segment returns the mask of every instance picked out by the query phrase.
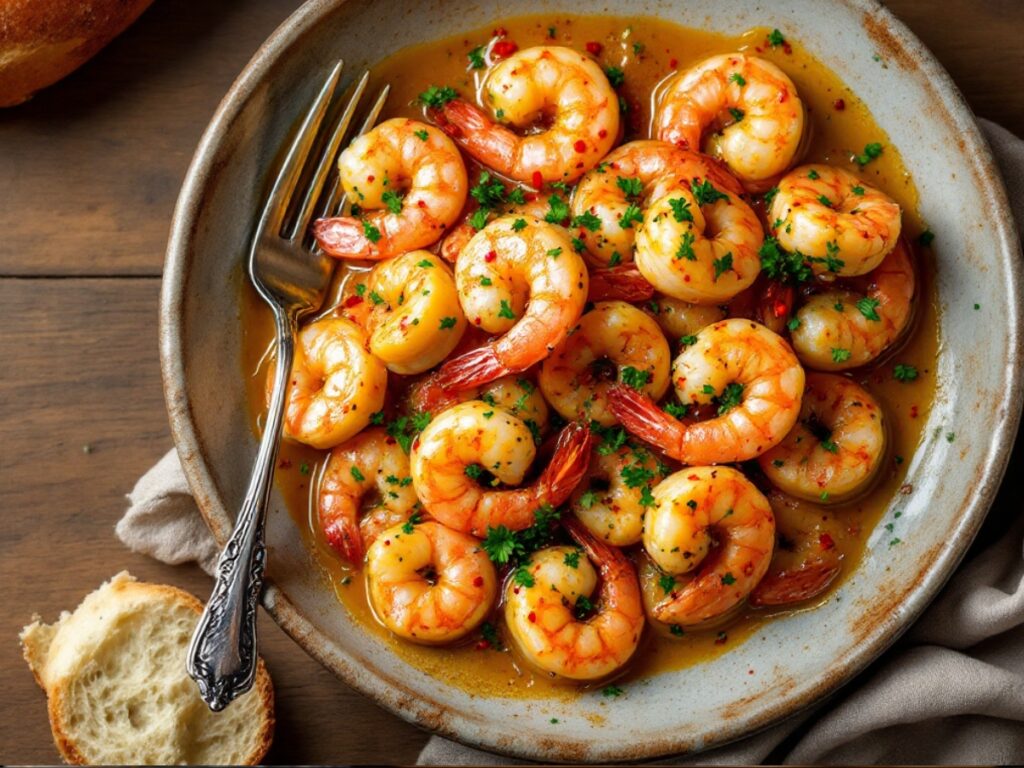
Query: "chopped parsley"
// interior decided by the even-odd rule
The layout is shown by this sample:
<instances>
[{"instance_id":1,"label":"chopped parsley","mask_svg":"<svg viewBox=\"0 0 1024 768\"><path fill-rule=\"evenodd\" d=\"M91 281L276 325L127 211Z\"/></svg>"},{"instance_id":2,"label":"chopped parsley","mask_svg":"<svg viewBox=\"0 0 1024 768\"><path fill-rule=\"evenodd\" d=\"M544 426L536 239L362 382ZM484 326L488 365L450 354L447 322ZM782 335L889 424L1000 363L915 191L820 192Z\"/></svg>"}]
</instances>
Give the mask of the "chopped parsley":
<instances>
[{"instance_id":1,"label":"chopped parsley","mask_svg":"<svg viewBox=\"0 0 1024 768\"><path fill-rule=\"evenodd\" d=\"M762 269L768 277L785 282L805 282L812 278L812 271L801 253L791 253L782 249L777 239L770 236L765 238L760 248L759 253Z\"/></svg>"},{"instance_id":2,"label":"chopped parsley","mask_svg":"<svg viewBox=\"0 0 1024 768\"><path fill-rule=\"evenodd\" d=\"M662 574L659 578L658 584L665 594L671 593L675 586L676 582L674 576L667 574Z\"/></svg>"},{"instance_id":3,"label":"chopped parsley","mask_svg":"<svg viewBox=\"0 0 1024 768\"><path fill-rule=\"evenodd\" d=\"M418 137L422 141L426 142L429 135L426 129L422 129L414 132L414 135Z\"/></svg>"},{"instance_id":4,"label":"chopped parsley","mask_svg":"<svg viewBox=\"0 0 1024 768\"><path fill-rule=\"evenodd\" d=\"M917 379L919 374L918 370L915 366L907 364L896 364L893 369L893 378L901 382L910 382Z\"/></svg>"},{"instance_id":5,"label":"chopped parsley","mask_svg":"<svg viewBox=\"0 0 1024 768\"><path fill-rule=\"evenodd\" d=\"M616 698L624 693L623 689L617 686L613 685L606 685L602 690L602 695L607 698Z\"/></svg>"},{"instance_id":6,"label":"chopped parsley","mask_svg":"<svg viewBox=\"0 0 1024 768\"><path fill-rule=\"evenodd\" d=\"M696 239L692 231L687 231L682 236L680 244L675 254L676 260L685 258L693 262L697 258L692 246Z\"/></svg>"},{"instance_id":7,"label":"chopped parsley","mask_svg":"<svg viewBox=\"0 0 1024 768\"><path fill-rule=\"evenodd\" d=\"M853 187L852 187L851 191L853 195L859 196L863 196L865 193L864 187L858 185Z\"/></svg>"},{"instance_id":8,"label":"chopped parsley","mask_svg":"<svg viewBox=\"0 0 1024 768\"><path fill-rule=\"evenodd\" d=\"M842 363L848 361L851 356L851 350L840 348L831 348L831 357L833 362L838 363Z\"/></svg>"},{"instance_id":9,"label":"chopped parsley","mask_svg":"<svg viewBox=\"0 0 1024 768\"><path fill-rule=\"evenodd\" d=\"M737 72L735 72L730 75L729 80L737 84L742 87L746 84L746 80Z\"/></svg>"},{"instance_id":10,"label":"chopped parsley","mask_svg":"<svg viewBox=\"0 0 1024 768\"><path fill-rule=\"evenodd\" d=\"M500 180L494 177L487 171L482 171L477 184L470 189L470 195L483 207L493 208L505 203L507 192L505 186Z\"/></svg>"},{"instance_id":11,"label":"chopped parsley","mask_svg":"<svg viewBox=\"0 0 1024 768\"><path fill-rule=\"evenodd\" d=\"M816 170L812 168L809 172L807 178L811 180L816 180L820 178L819 174Z\"/></svg>"},{"instance_id":12,"label":"chopped parsley","mask_svg":"<svg viewBox=\"0 0 1024 768\"><path fill-rule=\"evenodd\" d=\"M533 575L529 572L525 566L519 566L516 570L514 574L513 580L515 584L523 587L530 588L535 585L535 580Z\"/></svg>"},{"instance_id":13,"label":"chopped parsley","mask_svg":"<svg viewBox=\"0 0 1024 768\"><path fill-rule=\"evenodd\" d=\"M709 180L706 179L699 184L695 181L691 182L691 191L698 205L702 206L710 204L720 200L728 200L729 198L727 194L721 192L714 187Z\"/></svg>"},{"instance_id":14,"label":"chopped parsley","mask_svg":"<svg viewBox=\"0 0 1024 768\"><path fill-rule=\"evenodd\" d=\"M776 28L768 35L767 40L770 46L777 47L785 45L786 41L783 35L779 29Z\"/></svg>"},{"instance_id":15,"label":"chopped parsley","mask_svg":"<svg viewBox=\"0 0 1024 768\"><path fill-rule=\"evenodd\" d=\"M561 247L557 247L547 251L546 255L553 258L556 258L561 255L563 249Z\"/></svg>"},{"instance_id":16,"label":"chopped parsley","mask_svg":"<svg viewBox=\"0 0 1024 768\"><path fill-rule=\"evenodd\" d=\"M361 482L365 481L365 477L359 469L359 468L354 465L350 466L350 472L352 476L357 482Z\"/></svg>"},{"instance_id":17,"label":"chopped parsley","mask_svg":"<svg viewBox=\"0 0 1024 768\"><path fill-rule=\"evenodd\" d=\"M369 239L371 243L377 243L382 237L380 230L369 221L363 220L362 224L365 236Z\"/></svg>"},{"instance_id":18,"label":"chopped parsley","mask_svg":"<svg viewBox=\"0 0 1024 768\"><path fill-rule=\"evenodd\" d=\"M637 198L641 196L643 190L643 186L641 180L635 177L625 178L627 177L617 176L616 183L619 189L623 191L628 198Z\"/></svg>"},{"instance_id":19,"label":"chopped parsley","mask_svg":"<svg viewBox=\"0 0 1024 768\"><path fill-rule=\"evenodd\" d=\"M723 585L728 586L735 584L736 580L734 576L729 571L721 577L721 581Z\"/></svg>"},{"instance_id":20,"label":"chopped parsley","mask_svg":"<svg viewBox=\"0 0 1024 768\"><path fill-rule=\"evenodd\" d=\"M634 222L642 223L643 219L643 214L640 208L636 204L630 203L619 217L618 222L619 226L623 229L631 229Z\"/></svg>"},{"instance_id":21,"label":"chopped parsley","mask_svg":"<svg viewBox=\"0 0 1024 768\"><path fill-rule=\"evenodd\" d=\"M651 379L651 374L649 371L639 370L631 366L626 366L621 369L621 380L625 385L637 390L642 389Z\"/></svg>"},{"instance_id":22,"label":"chopped parsley","mask_svg":"<svg viewBox=\"0 0 1024 768\"><path fill-rule=\"evenodd\" d=\"M714 276L714 281L716 282L722 274L732 269L733 267L733 256L731 252L728 252L720 258L713 260Z\"/></svg>"},{"instance_id":23,"label":"chopped parsley","mask_svg":"<svg viewBox=\"0 0 1024 768\"><path fill-rule=\"evenodd\" d=\"M873 160L879 157L883 151L883 145L879 143L875 142L865 145L863 153L855 156L854 160L859 166L863 167Z\"/></svg>"},{"instance_id":24,"label":"chopped parsley","mask_svg":"<svg viewBox=\"0 0 1024 768\"><path fill-rule=\"evenodd\" d=\"M690 206L689 201L684 198L671 198L668 202L672 210L675 221L680 222L692 222L694 221Z\"/></svg>"},{"instance_id":25,"label":"chopped parsley","mask_svg":"<svg viewBox=\"0 0 1024 768\"><path fill-rule=\"evenodd\" d=\"M582 214L575 216L572 220L572 226L577 227L581 227L590 231L597 231L601 226L601 219L591 212L587 211Z\"/></svg>"},{"instance_id":26,"label":"chopped parsley","mask_svg":"<svg viewBox=\"0 0 1024 768\"><path fill-rule=\"evenodd\" d=\"M508 300L502 299L500 302L500 308L498 313L498 317L509 319L515 319L516 316L509 303Z\"/></svg>"},{"instance_id":27,"label":"chopped parsley","mask_svg":"<svg viewBox=\"0 0 1024 768\"><path fill-rule=\"evenodd\" d=\"M560 224L570 216L570 212L568 204L558 195L553 195L548 198L549 209L544 218L547 222L555 224Z\"/></svg>"},{"instance_id":28,"label":"chopped parsley","mask_svg":"<svg viewBox=\"0 0 1024 768\"><path fill-rule=\"evenodd\" d=\"M457 319L454 317L443 317L440 321L440 329L444 330L454 328L457 323Z\"/></svg>"},{"instance_id":29,"label":"chopped parsley","mask_svg":"<svg viewBox=\"0 0 1024 768\"><path fill-rule=\"evenodd\" d=\"M575 569L579 568L580 554L580 550L574 550L565 554L563 562L568 567Z\"/></svg>"},{"instance_id":30,"label":"chopped parsley","mask_svg":"<svg viewBox=\"0 0 1024 768\"><path fill-rule=\"evenodd\" d=\"M856 302L857 308L866 319L873 321L880 321L880 317L877 312L877 307L881 304L878 299L867 297L863 297Z\"/></svg>"},{"instance_id":31,"label":"chopped parsley","mask_svg":"<svg viewBox=\"0 0 1024 768\"><path fill-rule=\"evenodd\" d=\"M610 66L605 69L605 73L609 81L613 88L617 88L623 84L624 80L624 73L622 69L614 66Z\"/></svg>"},{"instance_id":32,"label":"chopped parsley","mask_svg":"<svg viewBox=\"0 0 1024 768\"><path fill-rule=\"evenodd\" d=\"M488 622L484 622L480 629L483 640L492 648L496 650L502 650L503 646L495 626Z\"/></svg>"},{"instance_id":33,"label":"chopped parsley","mask_svg":"<svg viewBox=\"0 0 1024 768\"><path fill-rule=\"evenodd\" d=\"M734 121L738 122L742 121L745 115L744 111L734 107L730 107L728 110Z\"/></svg>"},{"instance_id":34,"label":"chopped parsley","mask_svg":"<svg viewBox=\"0 0 1024 768\"><path fill-rule=\"evenodd\" d=\"M513 222L511 226L512 230L518 232L526 228L527 224L526 220L522 218L518 218Z\"/></svg>"},{"instance_id":35,"label":"chopped parsley","mask_svg":"<svg viewBox=\"0 0 1024 768\"><path fill-rule=\"evenodd\" d=\"M392 190L388 190L382 194L382 199L390 212L394 214L399 214L402 209L402 196Z\"/></svg>"},{"instance_id":36,"label":"chopped parsley","mask_svg":"<svg viewBox=\"0 0 1024 768\"><path fill-rule=\"evenodd\" d=\"M467 56L469 60L471 68L476 69L481 69L485 68L486 64L483 53L484 51L484 46L478 46L468 52Z\"/></svg>"},{"instance_id":37,"label":"chopped parsley","mask_svg":"<svg viewBox=\"0 0 1024 768\"><path fill-rule=\"evenodd\" d=\"M934 233L931 232L930 229L927 229L921 233L918 239L919 244L923 247L930 247L935 237Z\"/></svg>"},{"instance_id":38,"label":"chopped parsley","mask_svg":"<svg viewBox=\"0 0 1024 768\"><path fill-rule=\"evenodd\" d=\"M598 493L591 489L580 495L577 503L584 509L591 509L598 499Z\"/></svg>"},{"instance_id":39,"label":"chopped parsley","mask_svg":"<svg viewBox=\"0 0 1024 768\"><path fill-rule=\"evenodd\" d=\"M458 93L453 88L446 86L439 87L431 85L426 91L419 94L418 99L424 106L435 108L440 108L450 101L458 97Z\"/></svg>"},{"instance_id":40,"label":"chopped parsley","mask_svg":"<svg viewBox=\"0 0 1024 768\"><path fill-rule=\"evenodd\" d=\"M680 342L683 346L691 346L697 342L697 335L689 335L681 337Z\"/></svg>"},{"instance_id":41,"label":"chopped parsley","mask_svg":"<svg viewBox=\"0 0 1024 768\"><path fill-rule=\"evenodd\" d=\"M471 215L468 221L470 225L476 230L480 230L486 225L488 216L491 211L487 208L482 207L476 209Z\"/></svg>"},{"instance_id":42,"label":"chopped parsley","mask_svg":"<svg viewBox=\"0 0 1024 768\"><path fill-rule=\"evenodd\" d=\"M744 388L744 384L737 382L732 382L726 386L722 393L718 398L718 415L722 415L740 404Z\"/></svg>"}]
</instances>

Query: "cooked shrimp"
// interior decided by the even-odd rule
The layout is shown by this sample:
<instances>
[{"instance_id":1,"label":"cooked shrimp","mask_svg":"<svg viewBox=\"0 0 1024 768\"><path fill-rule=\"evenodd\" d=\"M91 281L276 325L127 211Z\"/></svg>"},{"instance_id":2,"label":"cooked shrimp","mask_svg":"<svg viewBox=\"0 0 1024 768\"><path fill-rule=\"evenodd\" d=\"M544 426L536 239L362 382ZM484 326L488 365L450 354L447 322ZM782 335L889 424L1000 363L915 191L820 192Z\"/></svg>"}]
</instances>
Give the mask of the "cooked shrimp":
<instances>
[{"instance_id":1,"label":"cooked shrimp","mask_svg":"<svg viewBox=\"0 0 1024 768\"><path fill-rule=\"evenodd\" d=\"M349 200L363 212L358 216L318 219L313 226L313 233L321 248L332 256L355 259L383 259L433 244L460 215L467 193L467 174L461 155L450 139L434 127L414 120L394 117L354 140L339 157L338 164L341 181Z\"/></svg>"},{"instance_id":2,"label":"cooked shrimp","mask_svg":"<svg viewBox=\"0 0 1024 768\"><path fill-rule=\"evenodd\" d=\"M596 302L615 300L630 302L639 302L649 300L654 294L654 288L643 276L634 264L621 264L613 267L591 269L589 275L588 302Z\"/></svg>"},{"instance_id":3,"label":"cooked shrimp","mask_svg":"<svg viewBox=\"0 0 1024 768\"><path fill-rule=\"evenodd\" d=\"M454 277L444 262L429 251L416 250L380 263L373 271L368 282L369 312L366 322L370 338L370 349L390 370L400 374L415 374L431 368L447 357L458 343L466 327L466 320L459 305Z\"/></svg>"},{"instance_id":4,"label":"cooked shrimp","mask_svg":"<svg viewBox=\"0 0 1024 768\"><path fill-rule=\"evenodd\" d=\"M652 125L657 138L697 152L702 149L702 139L709 130L717 132L710 142L711 154L722 158L730 169L751 191L759 191L767 186L772 178L783 172L791 165L800 147L805 118L803 105L791 80L775 65L763 59L739 53L712 57L670 78L659 95Z\"/></svg>"},{"instance_id":5,"label":"cooked shrimp","mask_svg":"<svg viewBox=\"0 0 1024 768\"><path fill-rule=\"evenodd\" d=\"M749 604L757 606L781 606L806 601L822 594L842 571L843 554L836 544L845 534L845 528L836 517L817 509L803 509L800 503L776 493L768 497L776 519L777 543L766 574L749 596Z\"/></svg>"},{"instance_id":6,"label":"cooked shrimp","mask_svg":"<svg viewBox=\"0 0 1024 768\"><path fill-rule=\"evenodd\" d=\"M875 270L854 282L866 284L862 291L834 290L812 296L796 313L795 330L791 331L792 344L797 355L804 364L815 369L835 371L862 366L878 357L898 339L908 327L912 314L915 289L915 272L909 245L901 238L895 247Z\"/></svg>"},{"instance_id":7,"label":"cooked shrimp","mask_svg":"<svg viewBox=\"0 0 1024 768\"><path fill-rule=\"evenodd\" d=\"M521 420L530 430L533 435L535 443L539 443L544 434L546 434L549 421L549 409L540 388L528 378L521 376L506 376L491 382L482 388L478 397L487 404L501 408Z\"/></svg>"},{"instance_id":8,"label":"cooked shrimp","mask_svg":"<svg viewBox=\"0 0 1024 768\"><path fill-rule=\"evenodd\" d=\"M593 453L587 474L572 498L571 507L574 514L592 534L615 546L627 546L640 541L645 509L650 503L651 487L663 479L669 469L649 451L638 447L624 446L615 451L602 453L599 449Z\"/></svg>"},{"instance_id":9,"label":"cooked shrimp","mask_svg":"<svg viewBox=\"0 0 1024 768\"><path fill-rule=\"evenodd\" d=\"M440 251L443 258L451 264L455 264L460 253L480 229L470 223L471 214L467 214L462 221L452 228L443 238ZM504 213L543 219L550 211L550 205L549 201L533 193L524 194L524 202L506 205Z\"/></svg>"},{"instance_id":10,"label":"cooked shrimp","mask_svg":"<svg viewBox=\"0 0 1024 768\"><path fill-rule=\"evenodd\" d=\"M758 457L758 461L767 478L778 488L794 496L821 503L844 500L864 489L875 476L885 452L886 434L883 411L878 403L865 389L846 377L819 373L807 374L799 421L781 443Z\"/></svg>"},{"instance_id":11,"label":"cooked shrimp","mask_svg":"<svg viewBox=\"0 0 1024 768\"><path fill-rule=\"evenodd\" d=\"M605 426L613 425L617 421L607 404L607 390L616 380L625 382L656 400L663 396L669 385L670 350L667 342L656 322L636 307L619 301L601 302L582 317L578 325L542 364L538 381L545 398L564 418L594 420Z\"/></svg>"},{"instance_id":12,"label":"cooked shrimp","mask_svg":"<svg viewBox=\"0 0 1024 768\"><path fill-rule=\"evenodd\" d=\"M489 527L504 526L513 530L524 529L534 523L536 511L545 505L558 506L568 498L586 471L590 452L591 438L589 429L572 423L560 434L554 455L538 479L531 486L495 491L481 484L486 473L505 485L515 486L521 483L537 452L530 429L519 418L479 400L456 404L436 417L413 444L411 465L414 488L427 511L440 522L452 528L484 537Z\"/></svg>"},{"instance_id":13,"label":"cooked shrimp","mask_svg":"<svg viewBox=\"0 0 1024 768\"><path fill-rule=\"evenodd\" d=\"M473 238L460 254L455 270L460 303L469 323L491 333L505 334L495 341L445 362L439 381L443 389L458 390L480 385L505 375L521 372L548 356L562 341L579 319L587 299L588 281L586 265L573 248L565 229L531 217L504 216L490 223Z\"/></svg>"},{"instance_id":14,"label":"cooked shrimp","mask_svg":"<svg viewBox=\"0 0 1024 768\"><path fill-rule=\"evenodd\" d=\"M431 117L471 155L485 165L506 176L540 187L543 182L558 181L571 182L596 165L614 145L619 133L619 101L601 67L586 55L568 48L552 46L538 46L517 52L490 68L481 88L481 98L497 118L497 123L481 109L458 98L431 112ZM541 123L545 126L539 131L529 130ZM529 132L517 134L511 127Z\"/></svg>"},{"instance_id":15,"label":"cooked shrimp","mask_svg":"<svg viewBox=\"0 0 1024 768\"><path fill-rule=\"evenodd\" d=\"M763 326L748 320L733 318L709 326L697 332L695 341L678 355L673 364L673 380L679 401L687 405L718 404L718 416L699 422L682 422L661 410L653 401L635 390L618 385L608 392L612 410L627 430L658 447L668 455L687 464L706 464L744 461L755 457L781 442L793 427L800 412L805 377L804 372L786 341Z\"/></svg>"},{"instance_id":16,"label":"cooked shrimp","mask_svg":"<svg viewBox=\"0 0 1024 768\"><path fill-rule=\"evenodd\" d=\"M702 328L724 319L727 315L727 307L716 305L700 305L687 302L660 294L646 309L652 314L666 336L672 342L678 342L682 339L696 334Z\"/></svg>"},{"instance_id":17,"label":"cooked shrimp","mask_svg":"<svg viewBox=\"0 0 1024 768\"><path fill-rule=\"evenodd\" d=\"M365 549L381 530L403 522L409 518L418 502L409 471L409 459L398 443L381 428L371 428L362 432L331 451L322 475L318 495L319 523L328 543L346 560L355 565L361 565ZM359 519L362 511L368 512Z\"/></svg>"},{"instance_id":18,"label":"cooked shrimp","mask_svg":"<svg viewBox=\"0 0 1024 768\"><path fill-rule=\"evenodd\" d=\"M855 176L841 169L821 164L798 167L781 179L769 210L774 234L785 251L804 253L815 273L848 276L862 275L873 270L896 245L901 229L901 213L899 205L884 193L867 185Z\"/></svg>"},{"instance_id":19,"label":"cooked shrimp","mask_svg":"<svg viewBox=\"0 0 1024 768\"><path fill-rule=\"evenodd\" d=\"M730 467L687 467L671 475L654 488L654 506L648 510L644 524L643 545L653 561L667 576L660 584L663 594L651 607L651 616L659 622L684 626L696 625L726 613L746 598L766 573L772 556L775 537L775 523L770 503L741 472Z\"/></svg>"},{"instance_id":20,"label":"cooked shrimp","mask_svg":"<svg viewBox=\"0 0 1024 768\"><path fill-rule=\"evenodd\" d=\"M328 317L306 325L298 332L293 365L286 396L284 423L284 436L318 448L331 448L352 437L368 424L371 415L383 406L387 380L387 370L381 362L368 351L366 333L354 323L342 317ZM267 382L267 395L269 399L275 372L271 366Z\"/></svg>"},{"instance_id":21,"label":"cooked shrimp","mask_svg":"<svg viewBox=\"0 0 1024 768\"><path fill-rule=\"evenodd\" d=\"M758 216L739 196L716 192L708 183L661 187L662 196L649 205L636 237L635 263L643 275L659 292L695 304L720 304L728 301L753 283L761 269L759 250L765 237Z\"/></svg>"},{"instance_id":22,"label":"cooked shrimp","mask_svg":"<svg viewBox=\"0 0 1024 768\"><path fill-rule=\"evenodd\" d=\"M642 140L628 143L616 148L595 168L589 171L579 183L571 203L572 223L578 237L586 246L589 260L597 266L611 265L632 260L634 241L637 229L634 225L642 220L642 214L653 200L652 193L667 179L687 187L693 181L709 181L717 188L737 196L744 190L734 178L708 157L684 150L661 141Z\"/></svg>"},{"instance_id":23,"label":"cooked shrimp","mask_svg":"<svg viewBox=\"0 0 1024 768\"><path fill-rule=\"evenodd\" d=\"M585 557L572 547L552 547L536 552L522 568L526 575L510 580L506 592L505 611L506 625L519 650L528 661L544 671L575 680L596 680L610 675L626 663L637 648L644 624L644 616L636 575L631 563L619 550L596 539L576 521L568 520L565 525L585 553ZM601 588L596 599L592 599L600 573Z\"/></svg>"},{"instance_id":24,"label":"cooked shrimp","mask_svg":"<svg viewBox=\"0 0 1024 768\"><path fill-rule=\"evenodd\" d=\"M476 628L492 610L498 587L494 566L476 539L435 522L425 522L417 525L396 526L383 531L367 552L368 591L376 614L389 630L404 639L423 644L442 644L457 640Z\"/></svg>"}]
</instances>

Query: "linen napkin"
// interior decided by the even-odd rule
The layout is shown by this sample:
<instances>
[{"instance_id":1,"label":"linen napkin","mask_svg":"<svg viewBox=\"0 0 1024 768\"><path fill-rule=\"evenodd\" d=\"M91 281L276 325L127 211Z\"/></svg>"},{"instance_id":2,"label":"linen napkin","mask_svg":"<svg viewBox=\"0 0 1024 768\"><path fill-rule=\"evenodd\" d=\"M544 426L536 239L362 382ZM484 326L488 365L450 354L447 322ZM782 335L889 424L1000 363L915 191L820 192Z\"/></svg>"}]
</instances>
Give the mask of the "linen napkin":
<instances>
[{"instance_id":1,"label":"linen napkin","mask_svg":"<svg viewBox=\"0 0 1024 768\"><path fill-rule=\"evenodd\" d=\"M693 756L663 762L681 765L777 763L882 764L1024 764L1024 518L1020 480L1010 472L973 548L949 583L908 634L856 680L819 705L754 736ZM189 492L177 455L173 449L139 480L129 497L130 506L115 528L116 535L131 549L172 564L195 560L210 574L217 558L216 546ZM979 120L1004 175L1018 228L1024 232L1024 142L995 124ZM527 763L463 746L435 735L420 754L418 764L490 765ZM1019 438L1010 466L1024 466L1024 439Z\"/></svg>"}]
</instances>

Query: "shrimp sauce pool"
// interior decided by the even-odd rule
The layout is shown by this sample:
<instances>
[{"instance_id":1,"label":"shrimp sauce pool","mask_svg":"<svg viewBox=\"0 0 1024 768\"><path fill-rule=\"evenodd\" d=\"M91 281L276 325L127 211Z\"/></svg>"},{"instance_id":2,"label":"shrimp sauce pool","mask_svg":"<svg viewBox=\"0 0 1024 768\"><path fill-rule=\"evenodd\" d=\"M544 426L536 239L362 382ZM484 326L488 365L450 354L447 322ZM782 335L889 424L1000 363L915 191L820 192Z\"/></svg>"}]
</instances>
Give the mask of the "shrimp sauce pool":
<instances>
[{"instance_id":1,"label":"shrimp sauce pool","mask_svg":"<svg viewBox=\"0 0 1024 768\"><path fill-rule=\"evenodd\" d=\"M298 411L280 453L275 481L342 609L396 653L426 672L481 696L570 697L595 688L610 697L661 671L700 663L756 639L767 623L824 604L857 568L871 531L884 526L883 549L900 546L899 500L914 491L904 479L933 399L937 333L934 258L913 185L899 155L857 96L802 48L798 29L740 29L730 38L654 20L548 14L505 19L455 37L401 51L373 67L371 85L392 84L379 131L344 155L345 184L363 206L314 230L340 262L328 307L308 328L345 327L367 390L356 395L331 385L314 354L294 385L296 407L315 402L323 415ZM730 419L739 428L760 402L742 351L696 360L730 318L794 356L808 375L786 407L792 430L755 450L674 458L655 438ZM271 316L240 274L244 365L253 430L263 426L273 327ZM423 470L437 439L458 461L450 479ZM480 437L458 437L451 419L469 413ZM679 380L725 365L709 382ZM785 92L787 109L775 109L771 96ZM500 231L505 253L485 241Z\"/></svg>"}]
</instances>

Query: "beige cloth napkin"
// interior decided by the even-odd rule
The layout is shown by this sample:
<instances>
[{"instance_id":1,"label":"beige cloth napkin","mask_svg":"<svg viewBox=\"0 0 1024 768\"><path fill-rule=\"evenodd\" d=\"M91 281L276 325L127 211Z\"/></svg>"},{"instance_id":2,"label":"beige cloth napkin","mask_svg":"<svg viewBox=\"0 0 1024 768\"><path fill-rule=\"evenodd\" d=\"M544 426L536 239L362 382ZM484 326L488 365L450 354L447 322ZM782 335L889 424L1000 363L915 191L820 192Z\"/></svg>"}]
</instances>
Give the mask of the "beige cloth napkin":
<instances>
[{"instance_id":1,"label":"beige cloth napkin","mask_svg":"<svg viewBox=\"0 0 1024 768\"><path fill-rule=\"evenodd\" d=\"M1024 466L1024 439L1019 437L1006 481L972 551L941 594L910 631L859 678L819 706L756 735L689 758L666 761L681 765L774 763L893 764L1024 764L1024 517L1021 479L1011 468ZM130 506L116 527L116 534L128 547L170 564L196 560L209 574L216 560L216 547L192 499L175 451L170 452L139 481L129 496ZM1024 230L1024 142L1000 127L982 120L981 124L1002 169L1019 229ZM419 764L487 765L523 763L433 737L419 757Z\"/></svg>"}]
</instances>

